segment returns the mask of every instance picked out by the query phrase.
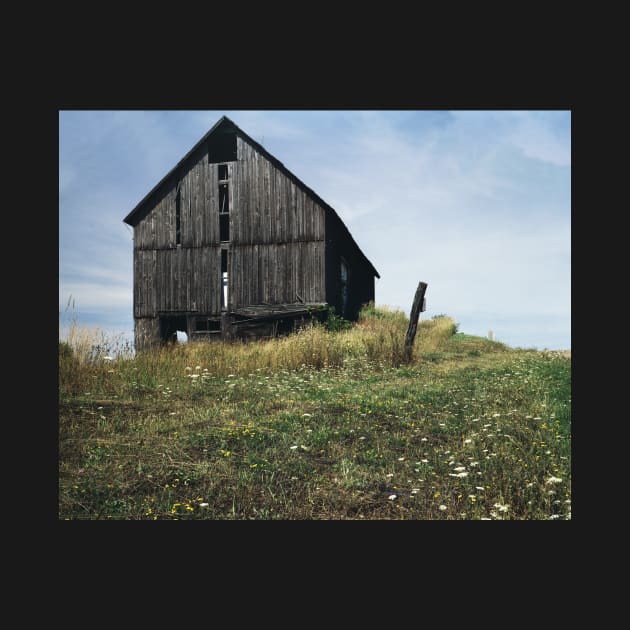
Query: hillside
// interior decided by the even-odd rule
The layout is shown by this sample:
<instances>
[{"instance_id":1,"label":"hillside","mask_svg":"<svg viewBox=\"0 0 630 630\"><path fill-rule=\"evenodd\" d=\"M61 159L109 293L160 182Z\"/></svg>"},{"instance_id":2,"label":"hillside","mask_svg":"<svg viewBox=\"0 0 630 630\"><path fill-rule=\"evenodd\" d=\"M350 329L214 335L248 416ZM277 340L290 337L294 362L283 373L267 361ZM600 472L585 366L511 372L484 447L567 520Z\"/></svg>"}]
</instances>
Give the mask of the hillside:
<instances>
[{"instance_id":1,"label":"hillside","mask_svg":"<svg viewBox=\"0 0 630 630\"><path fill-rule=\"evenodd\" d=\"M110 361L75 334L68 344L59 344L59 519L569 519L571 515L571 358L558 353L508 348L502 344L456 332L456 322L444 316L420 322L412 363L402 364L402 345L407 323L405 314L383 308L367 308L352 329L331 331L317 325L285 338L255 343L186 344L134 357L123 354Z\"/></svg>"}]
</instances>

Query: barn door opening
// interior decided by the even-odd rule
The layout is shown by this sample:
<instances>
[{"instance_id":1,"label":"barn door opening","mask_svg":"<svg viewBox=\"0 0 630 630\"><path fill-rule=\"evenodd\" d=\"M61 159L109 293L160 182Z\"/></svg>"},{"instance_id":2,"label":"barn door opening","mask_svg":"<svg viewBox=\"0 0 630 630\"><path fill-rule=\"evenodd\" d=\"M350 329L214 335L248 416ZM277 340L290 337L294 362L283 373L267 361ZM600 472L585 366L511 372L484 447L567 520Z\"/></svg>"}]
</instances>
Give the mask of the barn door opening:
<instances>
[{"instance_id":1,"label":"barn door opening","mask_svg":"<svg viewBox=\"0 0 630 630\"><path fill-rule=\"evenodd\" d=\"M185 343L188 338L187 318L184 316L159 316L160 328L160 334L161 340L165 343Z\"/></svg>"},{"instance_id":2,"label":"barn door opening","mask_svg":"<svg viewBox=\"0 0 630 630\"><path fill-rule=\"evenodd\" d=\"M349 317L348 316L348 270L346 262L342 257L340 263L340 277L341 299L341 311L340 315L345 318Z\"/></svg>"}]
</instances>

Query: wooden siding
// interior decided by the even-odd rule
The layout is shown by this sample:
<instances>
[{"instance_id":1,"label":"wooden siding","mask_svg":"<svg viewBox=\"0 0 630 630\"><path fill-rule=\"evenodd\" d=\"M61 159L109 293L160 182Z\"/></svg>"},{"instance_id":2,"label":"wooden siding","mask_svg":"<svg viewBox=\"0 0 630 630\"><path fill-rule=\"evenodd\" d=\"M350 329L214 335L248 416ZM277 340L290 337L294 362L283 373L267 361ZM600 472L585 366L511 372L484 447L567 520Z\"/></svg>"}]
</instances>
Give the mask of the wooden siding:
<instances>
[{"instance_id":1,"label":"wooden siding","mask_svg":"<svg viewBox=\"0 0 630 630\"><path fill-rule=\"evenodd\" d=\"M267 159L239 137L237 141L238 161L228 163L228 177L230 217L229 309L265 303L271 304L294 303L300 299L317 303L325 299L325 257L324 244L326 211L309 197ZM207 148L203 147L190 158L188 168L182 167L165 185L154 206L134 228L134 317L152 317L161 312L194 312L213 315L220 315L220 268L218 164L208 164ZM179 181L181 244L176 243L176 198Z\"/></svg>"},{"instance_id":2,"label":"wooden siding","mask_svg":"<svg viewBox=\"0 0 630 630\"><path fill-rule=\"evenodd\" d=\"M238 137L237 142L238 162L231 163L230 184L234 202L231 208L231 241L240 244L304 242L309 241L322 241L325 236L325 210L311 198L266 158L255 150L249 143Z\"/></svg>"},{"instance_id":3,"label":"wooden siding","mask_svg":"<svg viewBox=\"0 0 630 630\"><path fill-rule=\"evenodd\" d=\"M183 169L166 183L163 193L153 207L134 228L134 249L173 249L177 248L176 235L176 193L178 181L180 186L181 247L200 247L219 244L218 189L218 164L208 164L206 149L193 156L188 169Z\"/></svg>"},{"instance_id":4,"label":"wooden siding","mask_svg":"<svg viewBox=\"0 0 630 630\"><path fill-rule=\"evenodd\" d=\"M258 304L285 304L298 302L302 300L309 302L323 302L325 298L325 250L323 241L272 244L236 245L231 250L231 260L229 274L229 305L231 309Z\"/></svg>"},{"instance_id":5,"label":"wooden siding","mask_svg":"<svg viewBox=\"0 0 630 630\"><path fill-rule=\"evenodd\" d=\"M184 248L153 250L136 250L134 254L134 317L154 317L159 312L196 312L212 314L220 314L220 247L205 247L203 248Z\"/></svg>"}]
</instances>

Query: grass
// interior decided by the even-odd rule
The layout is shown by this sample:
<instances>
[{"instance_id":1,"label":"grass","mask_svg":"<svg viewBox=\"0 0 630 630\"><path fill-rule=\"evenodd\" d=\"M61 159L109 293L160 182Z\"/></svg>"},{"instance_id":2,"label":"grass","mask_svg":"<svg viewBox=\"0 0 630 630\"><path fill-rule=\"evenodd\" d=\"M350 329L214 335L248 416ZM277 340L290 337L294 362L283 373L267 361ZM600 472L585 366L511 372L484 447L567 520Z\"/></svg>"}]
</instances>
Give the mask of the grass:
<instances>
[{"instance_id":1,"label":"grass","mask_svg":"<svg viewBox=\"0 0 630 630\"><path fill-rule=\"evenodd\" d=\"M402 363L402 345L408 321L402 312L370 306L350 330L329 332L319 325L282 339L251 343L186 344L132 357L123 352L109 361L97 352L78 352L70 342L59 349L59 518L69 519L569 519L571 511L571 436L570 359L557 354L510 348L495 342L457 332L455 322L446 316L420 322L412 362Z\"/></svg>"}]
</instances>

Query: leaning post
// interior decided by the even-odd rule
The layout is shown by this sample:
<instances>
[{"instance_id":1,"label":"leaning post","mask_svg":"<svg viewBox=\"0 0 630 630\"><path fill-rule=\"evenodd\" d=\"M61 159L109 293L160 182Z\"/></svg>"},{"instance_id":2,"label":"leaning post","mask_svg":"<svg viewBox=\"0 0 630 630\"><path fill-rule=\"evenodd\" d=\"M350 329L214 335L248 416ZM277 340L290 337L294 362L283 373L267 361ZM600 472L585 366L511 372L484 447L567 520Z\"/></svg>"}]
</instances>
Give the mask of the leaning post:
<instances>
[{"instance_id":1,"label":"leaning post","mask_svg":"<svg viewBox=\"0 0 630 630\"><path fill-rule=\"evenodd\" d=\"M418 285L414 298L410 316L409 326L406 334L404 348L404 358L407 363L411 361L413 345L417 329L417 326L420 312L426 310L426 307L424 297L428 284L421 281Z\"/></svg>"}]
</instances>

